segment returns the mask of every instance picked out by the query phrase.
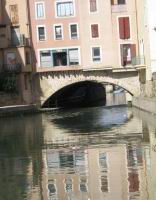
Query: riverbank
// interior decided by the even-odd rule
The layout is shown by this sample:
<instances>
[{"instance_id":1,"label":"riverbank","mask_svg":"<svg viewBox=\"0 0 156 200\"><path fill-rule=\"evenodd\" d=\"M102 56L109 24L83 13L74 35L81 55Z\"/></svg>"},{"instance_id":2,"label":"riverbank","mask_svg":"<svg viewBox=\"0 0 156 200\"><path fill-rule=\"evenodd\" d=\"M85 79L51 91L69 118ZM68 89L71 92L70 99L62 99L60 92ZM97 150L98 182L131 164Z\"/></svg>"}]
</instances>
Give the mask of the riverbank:
<instances>
[{"instance_id":1,"label":"riverbank","mask_svg":"<svg viewBox=\"0 0 156 200\"><path fill-rule=\"evenodd\" d=\"M133 106L140 109L153 114L156 114L156 97L151 97L153 98L147 97L133 97L132 103L132 107Z\"/></svg>"},{"instance_id":2,"label":"riverbank","mask_svg":"<svg viewBox=\"0 0 156 200\"><path fill-rule=\"evenodd\" d=\"M35 104L31 104L33 105L18 105L6 106L0 107L0 117L8 117L19 115L28 114L40 112L40 111Z\"/></svg>"}]
</instances>

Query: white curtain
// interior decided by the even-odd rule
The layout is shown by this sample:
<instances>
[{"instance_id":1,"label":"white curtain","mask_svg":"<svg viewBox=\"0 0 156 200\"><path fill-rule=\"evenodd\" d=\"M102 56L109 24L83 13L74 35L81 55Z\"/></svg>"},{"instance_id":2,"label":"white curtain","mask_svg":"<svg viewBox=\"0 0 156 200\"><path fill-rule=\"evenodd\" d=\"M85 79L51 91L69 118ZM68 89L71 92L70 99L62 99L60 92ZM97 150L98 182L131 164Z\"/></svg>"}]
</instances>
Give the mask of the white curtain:
<instances>
[{"instance_id":1,"label":"white curtain","mask_svg":"<svg viewBox=\"0 0 156 200\"><path fill-rule=\"evenodd\" d=\"M37 4L37 18L43 18L44 16L44 11L43 4L41 3L39 4Z\"/></svg>"},{"instance_id":2,"label":"white curtain","mask_svg":"<svg viewBox=\"0 0 156 200\"><path fill-rule=\"evenodd\" d=\"M57 15L60 16L70 16L74 15L74 13L73 2L65 2L63 3L58 3L57 6Z\"/></svg>"}]
</instances>

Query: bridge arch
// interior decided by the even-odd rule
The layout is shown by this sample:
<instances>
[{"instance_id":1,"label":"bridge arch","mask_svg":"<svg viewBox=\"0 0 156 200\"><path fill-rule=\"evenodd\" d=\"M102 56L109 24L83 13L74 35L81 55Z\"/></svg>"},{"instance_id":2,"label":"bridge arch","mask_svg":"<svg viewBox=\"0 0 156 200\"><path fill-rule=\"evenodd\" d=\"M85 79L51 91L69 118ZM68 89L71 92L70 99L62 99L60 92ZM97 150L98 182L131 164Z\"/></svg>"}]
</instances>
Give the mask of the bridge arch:
<instances>
[{"instance_id":1,"label":"bridge arch","mask_svg":"<svg viewBox=\"0 0 156 200\"><path fill-rule=\"evenodd\" d=\"M72 72L64 71L66 72L57 73L53 73L39 74L40 85L40 89L42 92L40 102L41 100L41 106L43 106L46 101L53 95L64 88L73 84L74 84L87 81L105 84L106 83L119 86L126 90L129 93L133 96L135 96L139 95L140 91L140 85L138 75L138 73L134 72L130 72L125 74L121 73L120 74L116 73L116 74L111 73L107 73L104 71L95 71L91 72L77 71L79 72L71 71Z\"/></svg>"}]
</instances>

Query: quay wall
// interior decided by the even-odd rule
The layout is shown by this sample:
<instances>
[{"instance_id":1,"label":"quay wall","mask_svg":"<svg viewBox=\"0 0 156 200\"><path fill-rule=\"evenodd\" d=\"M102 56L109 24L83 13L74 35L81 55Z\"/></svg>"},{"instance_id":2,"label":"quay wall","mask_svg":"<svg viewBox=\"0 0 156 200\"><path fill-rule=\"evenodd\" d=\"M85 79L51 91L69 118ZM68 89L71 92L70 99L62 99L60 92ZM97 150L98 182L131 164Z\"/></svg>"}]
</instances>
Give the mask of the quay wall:
<instances>
[{"instance_id":1,"label":"quay wall","mask_svg":"<svg viewBox=\"0 0 156 200\"><path fill-rule=\"evenodd\" d=\"M141 84L140 89L141 87L141 95L137 97L134 96L132 102L132 104L133 106L145 111L149 112L153 114L156 114L156 80L154 79L155 80L148 81L147 80L145 84Z\"/></svg>"}]
</instances>

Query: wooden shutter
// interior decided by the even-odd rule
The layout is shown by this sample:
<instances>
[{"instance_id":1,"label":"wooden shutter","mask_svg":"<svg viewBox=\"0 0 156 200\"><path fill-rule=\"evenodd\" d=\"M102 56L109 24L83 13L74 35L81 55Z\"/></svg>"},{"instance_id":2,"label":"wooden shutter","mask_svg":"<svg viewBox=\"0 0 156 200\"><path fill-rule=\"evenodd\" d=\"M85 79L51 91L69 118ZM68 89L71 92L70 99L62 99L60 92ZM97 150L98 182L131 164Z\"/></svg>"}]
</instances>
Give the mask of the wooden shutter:
<instances>
[{"instance_id":1,"label":"wooden shutter","mask_svg":"<svg viewBox=\"0 0 156 200\"><path fill-rule=\"evenodd\" d=\"M18 24L19 23L18 10L18 5L10 5L10 15L11 23L14 24Z\"/></svg>"},{"instance_id":2,"label":"wooden shutter","mask_svg":"<svg viewBox=\"0 0 156 200\"><path fill-rule=\"evenodd\" d=\"M124 18L122 17L120 18L119 19L119 31L120 39L125 39L124 36Z\"/></svg>"},{"instance_id":3,"label":"wooden shutter","mask_svg":"<svg viewBox=\"0 0 156 200\"><path fill-rule=\"evenodd\" d=\"M124 66L124 57L123 48L123 44L121 44L120 47L120 51L121 61L121 65Z\"/></svg>"},{"instance_id":4,"label":"wooden shutter","mask_svg":"<svg viewBox=\"0 0 156 200\"><path fill-rule=\"evenodd\" d=\"M95 25L91 25L92 38L96 38L99 37L98 26L97 24L93 24Z\"/></svg>"},{"instance_id":5,"label":"wooden shutter","mask_svg":"<svg viewBox=\"0 0 156 200\"><path fill-rule=\"evenodd\" d=\"M131 59L134 58L136 58L136 44L131 44Z\"/></svg>"},{"instance_id":6,"label":"wooden shutter","mask_svg":"<svg viewBox=\"0 0 156 200\"><path fill-rule=\"evenodd\" d=\"M124 30L125 38L123 39L129 39L130 37L130 28L129 17L124 17Z\"/></svg>"},{"instance_id":7,"label":"wooden shutter","mask_svg":"<svg viewBox=\"0 0 156 200\"><path fill-rule=\"evenodd\" d=\"M97 5L96 0L90 0L90 12L94 12L97 11Z\"/></svg>"},{"instance_id":8,"label":"wooden shutter","mask_svg":"<svg viewBox=\"0 0 156 200\"><path fill-rule=\"evenodd\" d=\"M119 20L119 31L120 39L129 39L130 37L130 28L129 17L120 17Z\"/></svg>"}]
</instances>

